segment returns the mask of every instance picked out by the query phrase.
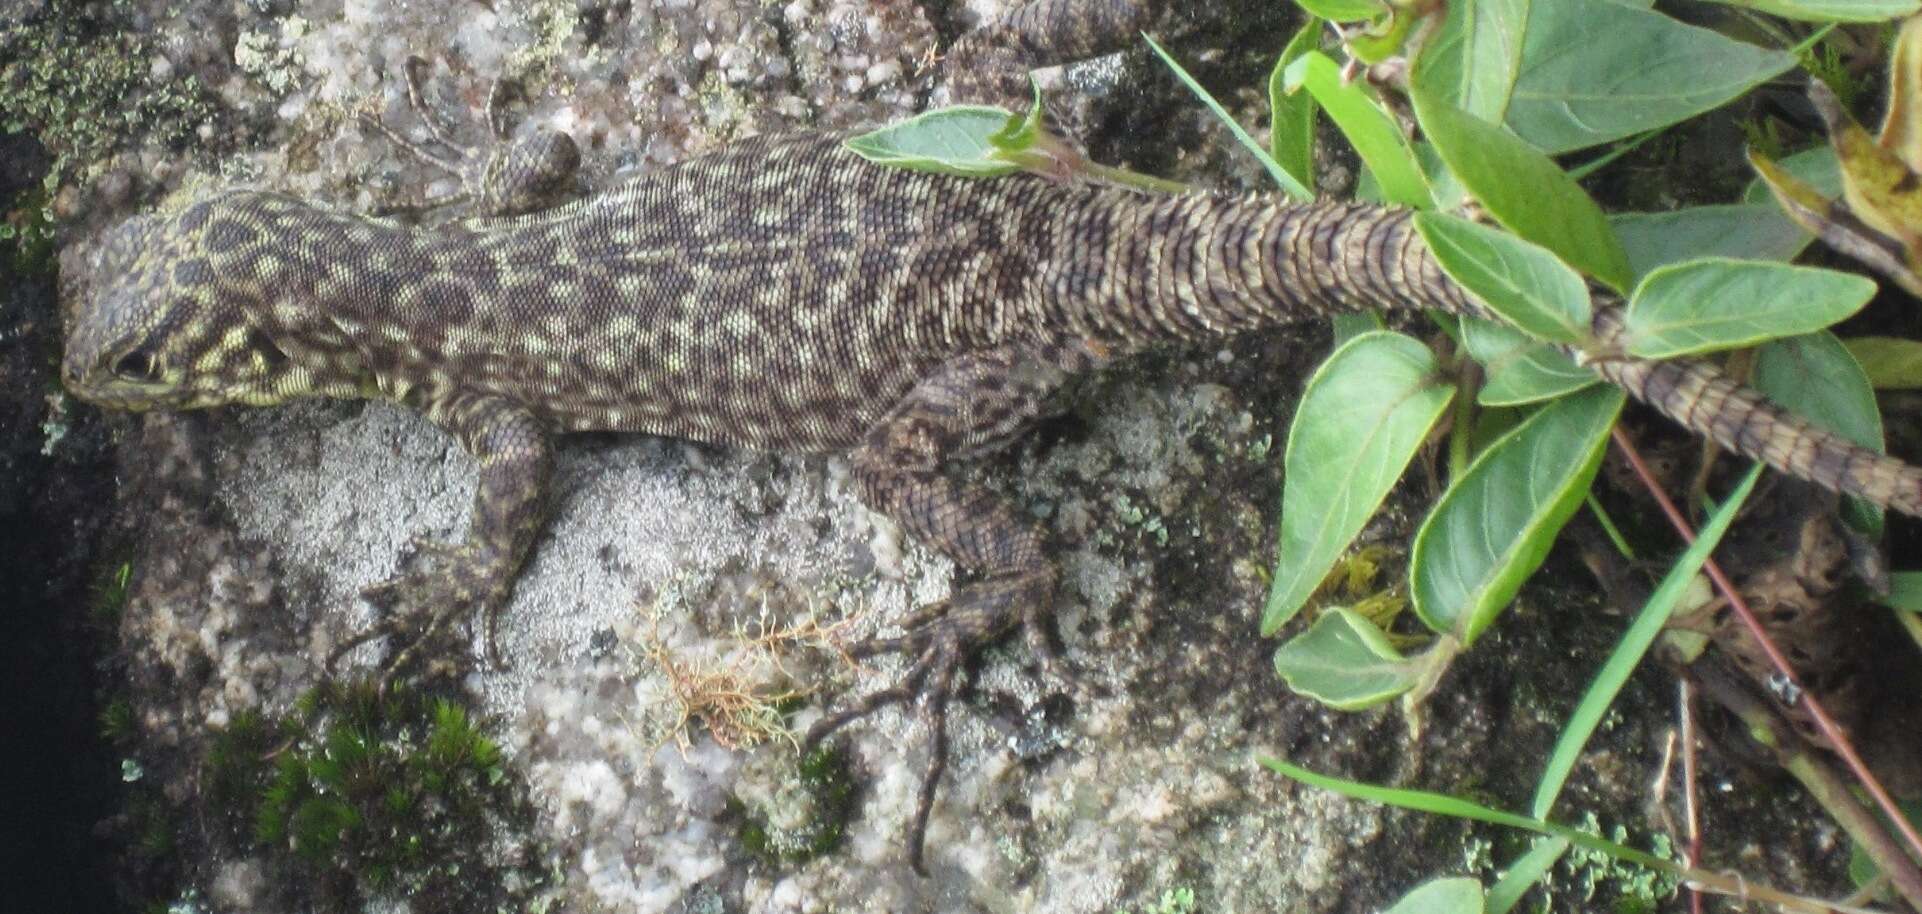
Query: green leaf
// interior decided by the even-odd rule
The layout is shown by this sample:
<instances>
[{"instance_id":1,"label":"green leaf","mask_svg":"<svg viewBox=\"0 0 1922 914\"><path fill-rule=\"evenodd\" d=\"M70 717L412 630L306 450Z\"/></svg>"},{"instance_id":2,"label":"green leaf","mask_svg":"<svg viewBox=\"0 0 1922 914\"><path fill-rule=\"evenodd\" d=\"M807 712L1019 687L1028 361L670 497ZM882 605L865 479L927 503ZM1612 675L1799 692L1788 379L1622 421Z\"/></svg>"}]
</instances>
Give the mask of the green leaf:
<instances>
[{"instance_id":1,"label":"green leaf","mask_svg":"<svg viewBox=\"0 0 1922 914\"><path fill-rule=\"evenodd\" d=\"M1757 463L1703 526L1694 541L1670 569L1619 641L1564 727L1538 784L1529 812L1537 819L1546 818L1586 744L1621 688L1661 632L1684 593L1727 530L1760 477L1764 465Z\"/></svg>"},{"instance_id":2,"label":"green leaf","mask_svg":"<svg viewBox=\"0 0 1922 914\"><path fill-rule=\"evenodd\" d=\"M1415 225L1444 271L1497 314L1518 328L1538 338L1572 344L1583 342L1590 337L1591 314L1588 289L1581 277L1547 250L1514 235L1435 211L1415 215Z\"/></svg>"},{"instance_id":3,"label":"green leaf","mask_svg":"<svg viewBox=\"0 0 1922 914\"><path fill-rule=\"evenodd\" d=\"M1214 115L1230 132L1241 145L1250 151L1281 189L1296 200L1305 201L1313 200L1314 196L1300 179L1286 170L1269 154L1267 149L1258 142L1151 36L1143 33L1144 40L1177 77Z\"/></svg>"},{"instance_id":4,"label":"green leaf","mask_svg":"<svg viewBox=\"0 0 1922 914\"><path fill-rule=\"evenodd\" d=\"M1647 359L1662 359L1757 344L1768 339L1814 332L1849 316L1864 306L1877 290L1875 282L1864 277L1829 270L1720 258L1708 258L1663 267L1651 272L1637 286L1625 313L1624 347L1629 354Z\"/></svg>"},{"instance_id":5,"label":"green leaf","mask_svg":"<svg viewBox=\"0 0 1922 914\"><path fill-rule=\"evenodd\" d=\"M1284 85L1290 93L1304 87L1330 116L1379 183L1388 202L1420 209L1433 208L1430 192L1412 148L1398 123L1381 107L1370 90L1363 82L1343 83L1339 65L1321 52L1309 52L1289 65L1284 74Z\"/></svg>"},{"instance_id":6,"label":"green leaf","mask_svg":"<svg viewBox=\"0 0 1922 914\"><path fill-rule=\"evenodd\" d=\"M1482 886L1474 879L1463 877L1434 879L1406 894L1383 914L1484 914L1485 904Z\"/></svg>"},{"instance_id":7,"label":"green leaf","mask_svg":"<svg viewBox=\"0 0 1922 914\"><path fill-rule=\"evenodd\" d=\"M1354 338L1365 333L1386 329L1379 312L1350 312L1338 314L1331 319L1333 344L1331 348L1338 348Z\"/></svg>"},{"instance_id":8,"label":"green leaf","mask_svg":"<svg viewBox=\"0 0 1922 914\"><path fill-rule=\"evenodd\" d=\"M1630 265L1637 279L1659 267L1688 260L1716 256L1752 260L1789 261L1801 253L1814 238L1771 203L1758 204L1707 205L1666 212L1609 214L1609 221L1627 253Z\"/></svg>"},{"instance_id":9,"label":"green leaf","mask_svg":"<svg viewBox=\"0 0 1922 914\"><path fill-rule=\"evenodd\" d=\"M1894 609L1916 612L1922 612L1922 572L1897 572L1889 575L1889 589L1887 595L1875 598L1877 602Z\"/></svg>"},{"instance_id":10,"label":"green leaf","mask_svg":"<svg viewBox=\"0 0 1922 914\"><path fill-rule=\"evenodd\" d=\"M1279 166L1307 186L1313 187L1315 167L1315 127L1318 108L1312 93L1287 92L1285 70L1293 61L1318 48L1324 20L1310 15L1284 49L1270 75L1268 87L1271 114L1270 151Z\"/></svg>"},{"instance_id":11,"label":"green leaf","mask_svg":"<svg viewBox=\"0 0 1922 914\"><path fill-rule=\"evenodd\" d=\"M1761 12L1790 19L1820 22L1878 22L1907 16L1916 12L1922 5L1918 0L1712 0L1727 5L1745 7Z\"/></svg>"},{"instance_id":12,"label":"green leaf","mask_svg":"<svg viewBox=\"0 0 1922 914\"><path fill-rule=\"evenodd\" d=\"M1522 43L1532 0L1480 0L1476 2L1450 4L1444 26L1417 59L1414 80L1458 108L1490 123L1501 123L1520 68Z\"/></svg>"},{"instance_id":13,"label":"green leaf","mask_svg":"<svg viewBox=\"0 0 1922 914\"><path fill-rule=\"evenodd\" d=\"M1845 340L1845 344L1860 366L1873 387L1882 390L1922 388L1922 342L1907 339L1883 337L1859 337Z\"/></svg>"},{"instance_id":14,"label":"green leaf","mask_svg":"<svg viewBox=\"0 0 1922 914\"><path fill-rule=\"evenodd\" d=\"M1476 401L1485 406L1517 406L1554 398L1603 382L1593 372L1581 367L1554 345L1532 339L1518 330L1493 322L1472 318L1463 318L1463 340L1473 358L1485 368L1487 375Z\"/></svg>"},{"instance_id":15,"label":"green leaf","mask_svg":"<svg viewBox=\"0 0 1922 914\"><path fill-rule=\"evenodd\" d=\"M1454 385L1444 382L1435 354L1414 339L1392 332L1373 332L1354 338L1331 355L1308 381L1291 425L1285 452L1279 557L1261 626L1263 636L1272 635L1301 608L1392 487L1455 393Z\"/></svg>"},{"instance_id":16,"label":"green leaf","mask_svg":"<svg viewBox=\"0 0 1922 914\"><path fill-rule=\"evenodd\" d=\"M1428 665L1420 658L1404 658L1375 624L1347 608L1331 608L1306 631L1283 644L1274 655L1274 668L1292 690L1336 709L1347 711L1363 709L1393 699L1418 685Z\"/></svg>"},{"instance_id":17,"label":"green leaf","mask_svg":"<svg viewBox=\"0 0 1922 914\"><path fill-rule=\"evenodd\" d=\"M871 162L911 170L969 177L989 177L1010 174L1019 170L1019 165L997 157L991 138L1002 130L1014 114L991 106L955 106L935 110L846 140L847 148Z\"/></svg>"},{"instance_id":18,"label":"green leaf","mask_svg":"<svg viewBox=\"0 0 1922 914\"><path fill-rule=\"evenodd\" d=\"M1291 779L1354 799L1424 812L1521 829L1563 839L1577 846L1666 873L1680 873L1680 866L1659 857L1571 828L1494 809L1457 797L1425 791L1385 787L1323 775L1272 757L1259 756L1258 763Z\"/></svg>"},{"instance_id":19,"label":"green leaf","mask_svg":"<svg viewBox=\"0 0 1922 914\"><path fill-rule=\"evenodd\" d=\"M1568 849L1569 842L1561 838L1541 837L1536 839L1527 853L1508 867L1496 884L1488 889L1486 896L1487 914L1506 914L1520 902L1530 888L1541 880Z\"/></svg>"},{"instance_id":20,"label":"green leaf","mask_svg":"<svg viewBox=\"0 0 1922 914\"><path fill-rule=\"evenodd\" d=\"M1856 444L1882 453L1885 449L1883 423L1870 381L1849 351L1831 332L1820 332L1775 340L1759 348L1750 383L1765 396L1815 425L1838 434ZM1865 500L1849 497L1843 512L1850 525L1878 539L1882 533L1883 511Z\"/></svg>"},{"instance_id":21,"label":"green leaf","mask_svg":"<svg viewBox=\"0 0 1922 914\"><path fill-rule=\"evenodd\" d=\"M1841 198L1843 191L1843 179L1838 159L1832 145L1824 144L1794 154L1774 162L1776 166L1814 189L1820 194L1830 199ZM1758 176L1746 186L1741 202L1749 204L1775 204L1775 197L1764 180Z\"/></svg>"},{"instance_id":22,"label":"green leaf","mask_svg":"<svg viewBox=\"0 0 1922 914\"><path fill-rule=\"evenodd\" d=\"M1560 154L1671 124L1721 105L1797 64L1792 54L1752 46L1642 8L1606 0L1535 0L1530 11L1522 52L1522 64L1509 103L1506 124L1530 144L1550 154Z\"/></svg>"},{"instance_id":23,"label":"green leaf","mask_svg":"<svg viewBox=\"0 0 1922 914\"><path fill-rule=\"evenodd\" d=\"M1018 153L1034 146L1042 133L1044 117L1043 102L1039 84L1030 76L1032 95L1031 105L1025 115L1010 115L1001 129L987 138L989 144L1002 153Z\"/></svg>"},{"instance_id":24,"label":"green leaf","mask_svg":"<svg viewBox=\"0 0 1922 914\"><path fill-rule=\"evenodd\" d=\"M1387 5L1379 0L1296 0L1297 4L1311 15L1335 22L1348 22L1369 20L1385 15L1389 12Z\"/></svg>"},{"instance_id":25,"label":"green leaf","mask_svg":"<svg viewBox=\"0 0 1922 914\"><path fill-rule=\"evenodd\" d=\"M1607 435L1625 398L1618 388L1602 387L1554 400L1488 448L1444 494L1416 535L1409 559L1413 608L1432 630L1455 635L1466 647L1485 629L1545 557L1557 533L1580 505L1582 496L1599 465Z\"/></svg>"},{"instance_id":26,"label":"green leaf","mask_svg":"<svg viewBox=\"0 0 1922 914\"><path fill-rule=\"evenodd\" d=\"M1510 133L1459 110L1418 87L1410 93L1421 128L1455 176L1499 223L1526 239L1549 249L1561 260L1619 290L1629 287L1631 276L1626 256L1599 207L1553 162Z\"/></svg>"},{"instance_id":27,"label":"green leaf","mask_svg":"<svg viewBox=\"0 0 1922 914\"><path fill-rule=\"evenodd\" d=\"M1790 411L1861 446L1879 451L1884 449L1884 427L1869 379L1844 343L1827 331L1776 340L1759 349L1751 381L1754 387Z\"/></svg>"}]
</instances>

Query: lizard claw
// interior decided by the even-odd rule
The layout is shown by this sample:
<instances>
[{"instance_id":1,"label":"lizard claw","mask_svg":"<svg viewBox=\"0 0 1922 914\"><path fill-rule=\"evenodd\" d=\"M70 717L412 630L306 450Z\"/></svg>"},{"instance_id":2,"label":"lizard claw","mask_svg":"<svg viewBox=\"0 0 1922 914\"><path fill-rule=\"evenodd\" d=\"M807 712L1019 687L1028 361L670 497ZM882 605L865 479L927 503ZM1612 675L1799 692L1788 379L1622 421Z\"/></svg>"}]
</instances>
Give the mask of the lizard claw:
<instances>
[{"instance_id":1,"label":"lizard claw","mask_svg":"<svg viewBox=\"0 0 1922 914\"><path fill-rule=\"evenodd\" d=\"M504 667L496 645L494 618L505 598L507 577L483 549L467 543L453 544L415 539L410 567L398 574L362 589L362 598L389 613L389 617L347 639L330 653L325 664L331 672L343 656L366 642L388 635L406 640L382 667L382 685L418 657L424 647L456 620L477 609L485 609L483 639L487 663L495 669Z\"/></svg>"},{"instance_id":2,"label":"lizard claw","mask_svg":"<svg viewBox=\"0 0 1922 914\"><path fill-rule=\"evenodd\" d=\"M947 763L948 740L946 726L950 701L959 690L957 675L972 652L1019 622L1037 647L1044 675L1058 681L1073 682L1048 642L1042 622L1056 579L1050 568L976 582L959 589L951 598L920 606L904 620L905 635L872 639L854 647L849 654L859 658L895 653L915 658L897 684L855 698L845 707L818 720L803 738L803 749L809 753L840 728L888 706L913 704L928 735L929 753L907 839L910 864L917 873L925 876L925 839L935 793Z\"/></svg>"},{"instance_id":3,"label":"lizard claw","mask_svg":"<svg viewBox=\"0 0 1922 914\"><path fill-rule=\"evenodd\" d=\"M361 121L380 133L406 155L460 180L461 190L398 205L397 210L417 212L465 204L483 216L505 216L531 212L556 205L571 194L580 160L579 148L568 134L544 128L519 140L510 139L504 111L510 81L496 78L491 87L484 117L492 140L481 149L467 147L453 140L451 125L442 122L427 103L422 85L429 62L417 56L409 58L404 71L408 100L428 137L427 143L412 141L373 115L361 114Z\"/></svg>"},{"instance_id":4,"label":"lizard claw","mask_svg":"<svg viewBox=\"0 0 1922 914\"><path fill-rule=\"evenodd\" d=\"M812 752L828 737L843 726L892 704L916 704L922 724L928 730L929 758L924 771L907 841L911 867L920 875L927 875L924 850L927 825L931 814L935 790L947 762L947 714L949 700L956 690L956 675L967 654L957 642L945 641L930 647L921 653L914 665L898 685L867 694L855 700L847 707L816 722L809 730L802 743L804 753Z\"/></svg>"}]
</instances>

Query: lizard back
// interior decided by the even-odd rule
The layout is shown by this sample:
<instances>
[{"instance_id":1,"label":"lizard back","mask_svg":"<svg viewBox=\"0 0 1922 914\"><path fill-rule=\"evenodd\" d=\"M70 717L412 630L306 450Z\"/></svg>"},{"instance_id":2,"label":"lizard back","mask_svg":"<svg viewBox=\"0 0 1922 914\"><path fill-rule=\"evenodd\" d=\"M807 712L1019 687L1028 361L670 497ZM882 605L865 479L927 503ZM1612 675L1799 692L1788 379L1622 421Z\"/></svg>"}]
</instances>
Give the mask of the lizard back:
<instances>
[{"instance_id":1,"label":"lizard back","mask_svg":"<svg viewBox=\"0 0 1922 914\"><path fill-rule=\"evenodd\" d=\"M598 195L543 214L418 229L321 210L282 196L240 193L221 199L200 230L217 299L235 302L282 352L325 376L358 372L384 395L427 410L457 389L520 401L557 430L638 431L754 448L813 451L847 448L932 367L958 354L1057 335L1040 284L1048 227L1066 206L1101 193L1028 178L983 182L867 166L830 136L750 138L721 153L624 182Z\"/></svg>"}]
</instances>

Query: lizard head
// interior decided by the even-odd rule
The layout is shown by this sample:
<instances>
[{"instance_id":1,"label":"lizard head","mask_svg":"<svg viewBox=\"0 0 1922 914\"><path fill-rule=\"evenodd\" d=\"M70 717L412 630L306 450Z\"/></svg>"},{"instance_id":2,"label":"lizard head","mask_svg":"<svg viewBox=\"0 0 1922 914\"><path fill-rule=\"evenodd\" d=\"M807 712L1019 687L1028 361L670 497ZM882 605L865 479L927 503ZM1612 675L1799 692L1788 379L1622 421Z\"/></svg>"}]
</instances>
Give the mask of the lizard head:
<instances>
[{"instance_id":1,"label":"lizard head","mask_svg":"<svg viewBox=\"0 0 1922 914\"><path fill-rule=\"evenodd\" d=\"M172 216L138 216L111 231L86 256L78 277L62 292L68 333L62 367L63 381L75 396L98 405L126 410L187 409L236 403L274 403L288 398L279 388L285 378L286 356L247 317L242 301L248 292L220 279L218 263L204 244L210 227L221 224L223 207L216 201L194 204Z\"/></svg>"}]
</instances>

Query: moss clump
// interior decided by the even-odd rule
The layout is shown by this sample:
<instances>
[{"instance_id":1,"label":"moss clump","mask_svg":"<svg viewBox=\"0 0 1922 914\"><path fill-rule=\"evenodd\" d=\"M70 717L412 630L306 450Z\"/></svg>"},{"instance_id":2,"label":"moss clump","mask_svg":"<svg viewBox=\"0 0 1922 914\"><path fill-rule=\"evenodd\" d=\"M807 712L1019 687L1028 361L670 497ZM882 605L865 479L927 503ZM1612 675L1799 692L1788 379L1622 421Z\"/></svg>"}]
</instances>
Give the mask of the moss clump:
<instances>
[{"instance_id":1,"label":"moss clump","mask_svg":"<svg viewBox=\"0 0 1922 914\"><path fill-rule=\"evenodd\" d=\"M131 596L132 563L124 560L111 560L99 564L88 587L87 613L90 621L104 630L111 630L118 624Z\"/></svg>"},{"instance_id":2,"label":"moss clump","mask_svg":"<svg viewBox=\"0 0 1922 914\"><path fill-rule=\"evenodd\" d=\"M533 887L539 878L486 858L503 815L523 807L518 790L502 768L500 750L455 702L398 689L383 696L369 683L323 686L303 698L295 712L282 719L240 715L211 741L205 769L207 796L227 812L230 837L287 867L324 902L339 904L377 893L405 893L415 911L491 910L502 901L503 886Z\"/></svg>"},{"instance_id":3,"label":"moss clump","mask_svg":"<svg viewBox=\"0 0 1922 914\"><path fill-rule=\"evenodd\" d=\"M104 741L116 745L123 744L134 736L135 724L134 710L130 702L124 697L115 697L98 711L99 733Z\"/></svg>"},{"instance_id":4,"label":"moss clump","mask_svg":"<svg viewBox=\"0 0 1922 914\"><path fill-rule=\"evenodd\" d=\"M854 783L848 772L845 756L838 750L822 747L802 757L794 781L774 793L768 800L751 807L737 799L733 804L742 821L737 833L744 847L770 865L791 866L811 860L835 848L843 837L852 806Z\"/></svg>"}]
</instances>

